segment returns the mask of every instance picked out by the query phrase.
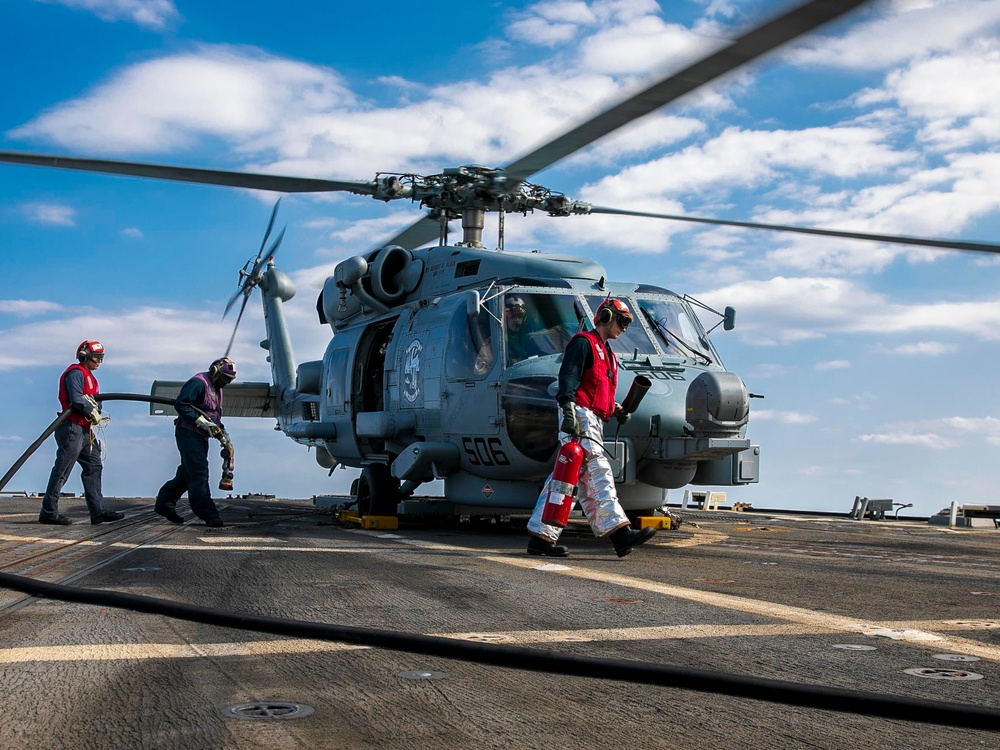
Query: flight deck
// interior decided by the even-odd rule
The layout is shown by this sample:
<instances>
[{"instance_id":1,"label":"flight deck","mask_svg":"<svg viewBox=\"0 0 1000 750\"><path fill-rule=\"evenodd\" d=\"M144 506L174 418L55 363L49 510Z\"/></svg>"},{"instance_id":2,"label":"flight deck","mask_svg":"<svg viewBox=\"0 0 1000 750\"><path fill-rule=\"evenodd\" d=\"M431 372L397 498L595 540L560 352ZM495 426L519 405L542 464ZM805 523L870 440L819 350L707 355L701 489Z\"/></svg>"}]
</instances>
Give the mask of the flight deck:
<instances>
[{"instance_id":1,"label":"flight deck","mask_svg":"<svg viewBox=\"0 0 1000 750\"><path fill-rule=\"evenodd\" d=\"M108 499L108 507L127 513L123 522L90 526L81 501L64 500L71 527L37 525L38 498L4 498L0 522L0 572L98 592L136 595L248 615L443 637L464 643L526 647L554 654L665 665L915 699L1000 709L1000 534L991 523L954 529L921 521L787 513L672 510L683 521L621 560L580 521L572 521L563 538L572 556L559 560L527 556L524 520L407 522L390 531L343 524L310 501L254 497L220 501L225 528L211 530L195 520L176 527L154 515L150 499ZM0 733L3 748L301 748L522 747L805 748L996 747L998 733L802 707L619 680L557 675L312 638L291 638L104 606L73 603L0 589L0 682L7 706Z\"/></svg>"}]
</instances>

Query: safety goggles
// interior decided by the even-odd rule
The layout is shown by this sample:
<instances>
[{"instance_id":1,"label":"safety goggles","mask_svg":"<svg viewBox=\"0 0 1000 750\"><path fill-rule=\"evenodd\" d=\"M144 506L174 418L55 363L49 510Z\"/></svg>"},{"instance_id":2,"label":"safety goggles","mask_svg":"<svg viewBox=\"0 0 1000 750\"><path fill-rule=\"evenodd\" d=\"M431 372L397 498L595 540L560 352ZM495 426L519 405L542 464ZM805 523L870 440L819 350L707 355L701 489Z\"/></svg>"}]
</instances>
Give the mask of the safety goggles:
<instances>
[{"instance_id":1,"label":"safety goggles","mask_svg":"<svg viewBox=\"0 0 1000 750\"><path fill-rule=\"evenodd\" d=\"M619 326L623 331L627 329L633 320L632 316L625 313L617 313L615 320Z\"/></svg>"},{"instance_id":2,"label":"safety goggles","mask_svg":"<svg viewBox=\"0 0 1000 750\"><path fill-rule=\"evenodd\" d=\"M89 355L89 359L94 362L99 364L103 362L104 357L104 353L93 353Z\"/></svg>"},{"instance_id":3,"label":"safety goggles","mask_svg":"<svg viewBox=\"0 0 1000 750\"><path fill-rule=\"evenodd\" d=\"M523 306L511 305L505 308L506 312L512 317L519 318L524 318L526 315L526 310Z\"/></svg>"}]
</instances>

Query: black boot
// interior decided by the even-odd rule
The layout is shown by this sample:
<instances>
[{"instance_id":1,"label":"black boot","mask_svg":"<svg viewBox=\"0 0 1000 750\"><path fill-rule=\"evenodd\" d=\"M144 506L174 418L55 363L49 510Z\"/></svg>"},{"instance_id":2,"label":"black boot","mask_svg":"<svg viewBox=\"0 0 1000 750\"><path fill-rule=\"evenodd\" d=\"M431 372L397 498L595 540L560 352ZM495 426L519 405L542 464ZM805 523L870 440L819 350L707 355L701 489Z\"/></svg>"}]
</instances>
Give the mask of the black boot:
<instances>
[{"instance_id":1,"label":"black boot","mask_svg":"<svg viewBox=\"0 0 1000 750\"><path fill-rule=\"evenodd\" d=\"M550 541L531 535L526 552L531 555L535 555L555 557L567 557L569 553L567 546L557 545Z\"/></svg>"},{"instance_id":2,"label":"black boot","mask_svg":"<svg viewBox=\"0 0 1000 750\"><path fill-rule=\"evenodd\" d=\"M617 555L620 558L629 554L634 546L643 544L655 535L656 529L649 527L639 530L634 530L627 526L622 526L610 535L610 537Z\"/></svg>"}]
</instances>

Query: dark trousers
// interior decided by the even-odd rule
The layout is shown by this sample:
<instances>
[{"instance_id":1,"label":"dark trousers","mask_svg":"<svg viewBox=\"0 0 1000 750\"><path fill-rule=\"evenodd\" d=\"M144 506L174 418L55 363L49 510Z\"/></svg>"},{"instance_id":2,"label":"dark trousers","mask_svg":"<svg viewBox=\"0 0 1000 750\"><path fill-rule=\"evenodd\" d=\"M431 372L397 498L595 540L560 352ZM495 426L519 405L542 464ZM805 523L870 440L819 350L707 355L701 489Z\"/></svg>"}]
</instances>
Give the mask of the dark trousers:
<instances>
[{"instance_id":1,"label":"dark trousers","mask_svg":"<svg viewBox=\"0 0 1000 750\"><path fill-rule=\"evenodd\" d=\"M55 435L57 446L56 458L42 503L40 516L53 518L59 515L58 506L59 495L69 477L75 463L79 463L87 506L92 520L105 512L102 490L102 473L103 467L100 452L100 444L95 438L92 442L93 433L78 424L65 420L56 428Z\"/></svg>"},{"instance_id":2,"label":"dark trousers","mask_svg":"<svg viewBox=\"0 0 1000 750\"><path fill-rule=\"evenodd\" d=\"M173 510L183 494L187 492L191 510L204 521L219 517L219 512L212 498L209 484L208 439L192 430L175 427L175 438L181 461L175 476L164 484L157 494L155 508L161 510Z\"/></svg>"}]
</instances>

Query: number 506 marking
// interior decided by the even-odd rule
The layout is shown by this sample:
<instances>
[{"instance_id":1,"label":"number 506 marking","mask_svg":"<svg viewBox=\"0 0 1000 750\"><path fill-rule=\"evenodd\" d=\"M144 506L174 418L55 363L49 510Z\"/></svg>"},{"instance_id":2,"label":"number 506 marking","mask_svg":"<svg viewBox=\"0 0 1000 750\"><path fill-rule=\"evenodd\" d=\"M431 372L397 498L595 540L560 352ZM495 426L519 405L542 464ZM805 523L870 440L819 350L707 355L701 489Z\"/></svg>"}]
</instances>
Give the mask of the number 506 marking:
<instances>
[{"instance_id":1,"label":"number 506 marking","mask_svg":"<svg viewBox=\"0 0 1000 750\"><path fill-rule=\"evenodd\" d=\"M488 438L480 437L473 438L464 437L462 443L470 465L488 467L495 466L506 466L511 464L502 448L502 444L499 438L495 437Z\"/></svg>"}]
</instances>

